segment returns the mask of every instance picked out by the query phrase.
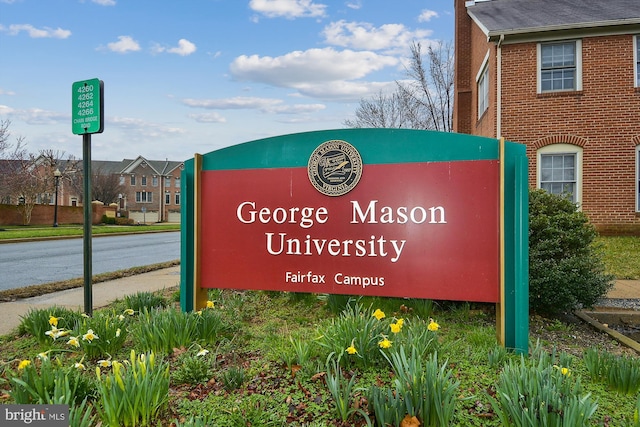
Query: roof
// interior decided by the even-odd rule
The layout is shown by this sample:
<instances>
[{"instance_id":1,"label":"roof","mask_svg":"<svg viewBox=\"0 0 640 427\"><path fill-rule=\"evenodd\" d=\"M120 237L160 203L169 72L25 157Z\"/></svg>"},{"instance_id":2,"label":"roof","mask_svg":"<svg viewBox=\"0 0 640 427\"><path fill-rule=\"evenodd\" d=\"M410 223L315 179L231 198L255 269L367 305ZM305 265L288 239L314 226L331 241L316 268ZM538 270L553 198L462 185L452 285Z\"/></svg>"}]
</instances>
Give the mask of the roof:
<instances>
[{"instance_id":1,"label":"roof","mask_svg":"<svg viewBox=\"0 0 640 427\"><path fill-rule=\"evenodd\" d=\"M521 34L559 30L568 30L586 28L640 24L640 0L489 0L467 1L467 12L471 17L489 37L502 35Z\"/></svg>"}]
</instances>

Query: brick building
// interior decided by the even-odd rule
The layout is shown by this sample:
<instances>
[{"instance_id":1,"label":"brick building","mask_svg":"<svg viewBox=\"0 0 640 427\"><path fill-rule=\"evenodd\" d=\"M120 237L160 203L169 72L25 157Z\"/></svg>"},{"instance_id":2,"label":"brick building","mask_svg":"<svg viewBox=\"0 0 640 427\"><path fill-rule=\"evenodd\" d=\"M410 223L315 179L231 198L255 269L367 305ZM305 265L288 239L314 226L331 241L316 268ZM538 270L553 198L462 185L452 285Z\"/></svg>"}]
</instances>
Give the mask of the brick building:
<instances>
[{"instance_id":1,"label":"brick building","mask_svg":"<svg viewBox=\"0 0 640 427\"><path fill-rule=\"evenodd\" d=\"M503 138L527 145L530 186L569 195L602 233L640 234L640 0L455 0L455 72L454 131L490 137Z\"/></svg>"}]
</instances>

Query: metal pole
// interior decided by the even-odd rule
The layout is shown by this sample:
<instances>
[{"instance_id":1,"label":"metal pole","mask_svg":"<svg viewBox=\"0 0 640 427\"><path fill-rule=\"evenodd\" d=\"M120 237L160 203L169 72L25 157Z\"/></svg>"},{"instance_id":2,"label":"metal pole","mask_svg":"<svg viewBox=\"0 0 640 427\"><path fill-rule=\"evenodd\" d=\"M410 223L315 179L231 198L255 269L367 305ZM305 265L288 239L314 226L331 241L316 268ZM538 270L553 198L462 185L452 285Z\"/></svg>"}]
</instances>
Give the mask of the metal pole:
<instances>
[{"instance_id":1,"label":"metal pole","mask_svg":"<svg viewBox=\"0 0 640 427\"><path fill-rule=\"evenodd\" d=\"M55 194L54 215L54 222L53 227L58 227L58 196L59 178L60 178L56 172L55 179Z\"/></svg>"},{"instance_id":2,"label":"metal pole","mask_svg":"<svg viewBox=\"0 0 640 427\"><path fill-rule=\"evenodd\" d=\"M92 315L92 221L91 174L91 134L83 134L83 165L84 175L83 179L84 183L84 204L83 208L84 216L83 232L84 264L84 313L90 316Z\"/></svg>"}]
</instances>

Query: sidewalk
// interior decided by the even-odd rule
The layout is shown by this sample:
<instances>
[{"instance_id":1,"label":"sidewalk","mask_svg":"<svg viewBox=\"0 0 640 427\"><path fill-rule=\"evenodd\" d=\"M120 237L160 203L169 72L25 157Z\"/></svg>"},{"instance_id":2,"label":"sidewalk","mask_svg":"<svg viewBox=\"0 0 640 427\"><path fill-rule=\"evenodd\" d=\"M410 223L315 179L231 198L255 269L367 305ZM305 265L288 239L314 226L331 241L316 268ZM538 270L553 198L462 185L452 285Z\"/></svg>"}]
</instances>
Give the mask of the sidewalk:
<instances>
[{"instance_id":1,"label":"sidewalk","mask_svg":"<svg viewBox=\"0 0 640 427\"><path fill-rule=\"evenodd\" d=\"M93 310L104 307L117 299L123 299L126 295L141 292L150 292L178 286L180 281L180 265L170 268L158 270L142 274L94 284L92 290ZM0 303L0 335L6 335L11 333L19 326L22 316L26 315L31 309L42 309L51 306L60 306L75 310L84 311L84 288L80 287L12 302L6 302Z\"/></svg>"}]
</instances>

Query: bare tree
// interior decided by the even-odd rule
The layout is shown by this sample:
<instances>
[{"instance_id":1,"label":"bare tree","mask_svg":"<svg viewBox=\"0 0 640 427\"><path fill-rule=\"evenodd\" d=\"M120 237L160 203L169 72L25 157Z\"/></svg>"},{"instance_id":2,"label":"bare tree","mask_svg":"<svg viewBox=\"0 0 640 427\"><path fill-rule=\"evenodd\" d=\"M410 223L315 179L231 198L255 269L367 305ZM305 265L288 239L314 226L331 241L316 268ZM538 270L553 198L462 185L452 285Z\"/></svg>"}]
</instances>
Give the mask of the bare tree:
<instances>
[{"instance_id":1,"label":"bare tree","mask_svg":"<svg viewBox=\"0 0 640 427\"><path fill-rule=\"evenodd\" d=\"M91 189L91 196L93 201L98 200L107 205L111 203L117 203L120 195L126 193L127 189L124 185L120 184L120 176L100 167L96 168L92 168ZM81 201L83 204L84 190L84 171L79 167L80 163L78 160L77 166L72 169L66 178L76 194L80 195Z\"/></svg>"},{"instance_id":2,"label":"bare tree","mask_svg":"<svg viewBox=\"0 0 640 427\"><path fill-rule=\"evenodd\" d=\"M427 48L426 63L423 57L421 43L413 43L410 49L411 56L407 72L408 81L396 82L397 86L396 91L390 95L381 94L369 100L363 99L356 111L356 120L345 120L344 125L350 127L393 127L397 128L404 127L416 129L427 129L450 132L452 128L453 88L454 79L453 66L454 62L453 45L449 43L440 42Z\"/></svg>"},{"instance_id":3,"label":"bare tree","mask_svg":"<svg viewBox=\"0 0 640 427\"><path fill-rule=\"evenodd\" d=\"M17 137L15 143L12 143L10 139L11 137L10 128L11 122L8 120L0 120L0 202L10 204L14 201L12 196L15 196L14 185L16 181L14 178L15 173L21 169L21 164L27 155L23 137Z\"/></svg>"},{"instance_id":4,"label":"bare tree","mask_svg":"<svg viewBox=\"0 0 640 427\"><path fill-rule=\"evenodd\" d=\"M119 175L111 173L100 168L94 171L93 170L91 186L93 200L97 200L101 201L106 205L117 202L121 194L125 193L126 189L124 185L120 184L120 179Z\"/></svg>"}]
</instances>

